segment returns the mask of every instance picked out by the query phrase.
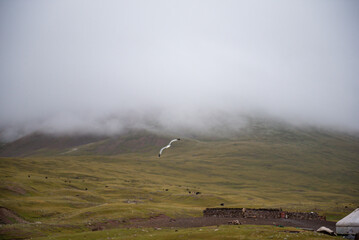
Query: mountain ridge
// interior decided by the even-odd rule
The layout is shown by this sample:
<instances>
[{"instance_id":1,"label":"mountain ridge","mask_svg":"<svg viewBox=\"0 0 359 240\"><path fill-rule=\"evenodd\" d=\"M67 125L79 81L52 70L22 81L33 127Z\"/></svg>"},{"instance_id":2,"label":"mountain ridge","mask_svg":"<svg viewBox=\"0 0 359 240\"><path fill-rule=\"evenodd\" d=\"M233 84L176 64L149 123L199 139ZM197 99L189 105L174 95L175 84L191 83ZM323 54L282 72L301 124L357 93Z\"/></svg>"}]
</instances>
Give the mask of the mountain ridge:
<instances>
[{"instance_id":1,"label":"mountain ridge","mask_svg":"<svg viewBox=\"0 0 359 240\"><path fill-rule=\"evenodd\" d=\"M133 152L152 153L162 146L168 143L170 139L179 137L193 143L197 141L210 142L251 141L257 141L263 143L269 142L308 144L325 144L329 142L333 144L346 145L354 144L359 146L359 136L338 131L309 127L296 127L284 124L270 122L256 121L252 121L247 127L238 132L234 132L230 135L200 134L189 134L186 132L183 136L161 132L157 133L153 130L139 129L132 129L116 135L106 135L78 133L72 134L53 134L37 132L30 134L9 143L2 143L0 146L0 157L18 157L65 154L78 155L114 155Z\"/></svg>"}]
</instances>

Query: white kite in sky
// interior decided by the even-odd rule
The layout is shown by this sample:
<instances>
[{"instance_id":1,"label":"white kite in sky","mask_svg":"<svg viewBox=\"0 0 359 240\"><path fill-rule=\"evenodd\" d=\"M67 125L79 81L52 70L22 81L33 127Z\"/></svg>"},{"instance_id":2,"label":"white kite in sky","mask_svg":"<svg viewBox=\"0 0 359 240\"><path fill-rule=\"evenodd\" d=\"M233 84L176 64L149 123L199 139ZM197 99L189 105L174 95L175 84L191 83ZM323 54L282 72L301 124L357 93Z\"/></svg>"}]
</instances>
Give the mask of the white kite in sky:
<instances>
[{"instance_id":1,"label":"white kite in sky","mask_svg":"<svg viewBox=\"0 0 359 240\"><path fill-rule=\"evenodd\" d=\"M158 156L160 157L162 153L163 150L168 148L171 147L171 144L176 141L179 141L181 139L179 138L175 139L174 139L169 142L169 144L161 149Z\"/></svg>"}]
</instances>

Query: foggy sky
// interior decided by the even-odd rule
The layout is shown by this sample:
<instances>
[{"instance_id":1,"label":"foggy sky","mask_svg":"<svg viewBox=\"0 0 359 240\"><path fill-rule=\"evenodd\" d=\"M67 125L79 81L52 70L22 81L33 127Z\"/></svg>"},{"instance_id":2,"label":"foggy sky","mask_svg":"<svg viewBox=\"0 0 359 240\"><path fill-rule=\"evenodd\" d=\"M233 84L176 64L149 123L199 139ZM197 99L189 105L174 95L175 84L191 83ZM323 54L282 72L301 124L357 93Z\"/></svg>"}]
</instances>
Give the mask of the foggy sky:
<instances>
[{"instance_id":1,"label":"foggy sky","mask_svg":"<svg viewBox=\"0 0 359 240\"><path fill-rule=\"evenodd\" d=\"M113 134L127 127L162 127L166 129L186 129L208 131L214 126L239 127L243 116L265 116L295 124L306 124L349 131L359 131L359 2L347 0L255 1L98 1L61 0L49 1L1 0L0 5L0 126L2 138L12 139L34 131L61 132L83 131Z\"/></svg>"}]
</instances>

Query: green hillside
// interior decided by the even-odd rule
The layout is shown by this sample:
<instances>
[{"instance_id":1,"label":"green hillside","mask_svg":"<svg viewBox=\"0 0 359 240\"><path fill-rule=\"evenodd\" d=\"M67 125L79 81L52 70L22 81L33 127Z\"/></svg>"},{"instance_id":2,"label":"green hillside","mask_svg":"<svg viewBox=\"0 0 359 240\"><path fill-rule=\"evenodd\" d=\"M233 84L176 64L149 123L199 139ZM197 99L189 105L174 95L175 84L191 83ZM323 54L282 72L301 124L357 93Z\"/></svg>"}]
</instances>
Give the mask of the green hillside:
<instances>
[{"instance_id":1,"label":"green hillside","mask_svg":"<svg viewBox=\"0 0 359 240\"><path fill-rule=\"evenodd\" d=\"M36 140L42 135L34 135L3 146L0 153L0 206L7 208L29 222L41 222L42 225L13 224L2 228L3 236L35 236L60 232L82 232L89 224L113 219L125 221L131 218L145 218L162 214L172 217L201 216L205 207L219 207L222 202L227 207L281 208L294 211L316 211L327 216L328 220L336 220L359 206L359 139L345 134L312 129L284 128L257 124L236 137L225 139L193 138L185 137L165 151L161 159L157 156L159 148L165 144L172 136L160 136L144 131L119 136L90 138L70 144L53 144L52 141L62 142L54 137L40 143ZM21 148L25 141L27 148ZM7 154L18 157L3 156Z\"/></svg>"}]
</instances>

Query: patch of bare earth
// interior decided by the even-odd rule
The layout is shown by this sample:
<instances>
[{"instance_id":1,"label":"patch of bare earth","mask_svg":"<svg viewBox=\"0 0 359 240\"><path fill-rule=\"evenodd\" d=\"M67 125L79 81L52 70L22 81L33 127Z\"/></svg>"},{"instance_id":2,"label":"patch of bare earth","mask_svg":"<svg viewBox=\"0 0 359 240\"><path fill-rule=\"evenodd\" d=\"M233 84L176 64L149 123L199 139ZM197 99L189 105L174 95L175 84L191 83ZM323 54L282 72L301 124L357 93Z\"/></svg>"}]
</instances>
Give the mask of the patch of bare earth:
<instances>
[{"instance_id":1,"label":"patch of bare earth","mask_svg":"<svg viewBox=\"0 0 359 240\"><path fill-rule=\"evenodd\" d=\"M0 224L5 224L22 223L28 223L27 221L23 219L14 212L9 209L8 209L4 207L0 207Z\"/></svg>"},{"instance_id":2,"label":"patch of bare earth","mask_svg":"<svg viewBox=\"0 0 359 240\"><path fill-rule=\"evenodd\" d=\"M19 195L25 195L27 193L26 190L18 186L12 185L6 185L8 186L3 186L2 189L6 190Z\"/></svg>"}]
</instances>

